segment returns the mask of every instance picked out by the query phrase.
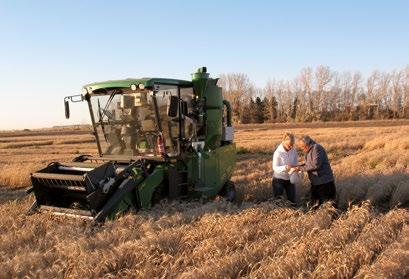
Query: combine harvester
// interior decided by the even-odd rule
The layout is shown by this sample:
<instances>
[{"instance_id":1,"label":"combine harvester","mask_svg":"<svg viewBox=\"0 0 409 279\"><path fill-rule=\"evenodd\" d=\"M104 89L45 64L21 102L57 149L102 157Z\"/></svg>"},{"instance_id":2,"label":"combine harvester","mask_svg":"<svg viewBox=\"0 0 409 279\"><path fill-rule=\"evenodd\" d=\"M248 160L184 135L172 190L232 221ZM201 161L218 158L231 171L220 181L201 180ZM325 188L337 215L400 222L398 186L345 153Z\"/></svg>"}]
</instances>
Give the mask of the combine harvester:
<instances>
[{"instance_id":1,"label":"combine harvester","mask_svg":"<svg viewBox=\"0 0 409 279\"><path fill-rule=\"evenodd\" d=\"M216 85L218 80L210 78L205 66L192 75L192 81L156 78L127 79L94 83L83 86L83 94L66 97L64 101L66 118L70 117L69 102L87 101L97 145L99 156L82 155L75 158L69 163L53 163L31 175L32 187L29 191L34 193L36 200L28 212L50 211L56 214L83 217L101 221L131 210L146 209L165 198L170 200L185 199L210 199L220 195L231 201L235 198L235 186L230 180L235 166L236 150L233 140L233 131L230 104L222 98L222 89Z\"/></svg>"}]
</instances>

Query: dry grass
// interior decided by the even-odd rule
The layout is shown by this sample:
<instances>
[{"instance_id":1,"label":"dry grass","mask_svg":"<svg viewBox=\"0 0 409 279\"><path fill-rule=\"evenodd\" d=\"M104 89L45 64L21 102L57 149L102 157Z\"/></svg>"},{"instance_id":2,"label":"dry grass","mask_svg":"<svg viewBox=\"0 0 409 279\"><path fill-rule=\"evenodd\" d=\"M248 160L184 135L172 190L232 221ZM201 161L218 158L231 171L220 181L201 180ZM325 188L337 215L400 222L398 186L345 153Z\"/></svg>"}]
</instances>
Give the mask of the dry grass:
<instances>
[{"instance_id":1,"label":"dry grass","mask_svg":"<svg viewBox=\"0 0 409 279\"><path fill-rule=\"evenodd\" d=\"M29 176L30 173L44 167L49 163L55 161L68 161L78 154L88 154L96 152L95 141L89 133L89 129L85 128L71 129L62 130L58 129L45 129L30 131L0 132L0 186L16 188L26 187L30 185Z\"/></svg>"},{"instance_id":2,"label":"dry grass","mask_svg":"<svg viewBox=\"0 0 409 279\"><path fill-rule=\"evenodd\" d=\"M405 208L409 201L409 129L406 122L373 122L345 123L337 126L331 123L323 125L315 124L301 125L273 124L238 126L235 140L241 153L233 179L237 183L239 204L230 204L219 201L204 203L164 203L151 210L128 215L98 226L87 221L44 215L24 216L24 211L32 201L32 197L26 197L16 192L0 192L0 278L20 277L83 278L117 277L144 278L394 278L407 278L409 274L409 210ZM271 200L271 156L284 128L298 134L308 133L327 148L336 176L338 210L326 205L315 211L308 211L304 206L308 200L309 188L307 182L298 186L297 208L292 208L283 202ZM49 130L0 133L0 185L17 188L28 186L28 174L52 161L68 160L78 153L95 153L95 148L86 130L77 129L61 134ZM53 142L48 145L37 144L43 142Z\"/></svg>"}]
</instances>

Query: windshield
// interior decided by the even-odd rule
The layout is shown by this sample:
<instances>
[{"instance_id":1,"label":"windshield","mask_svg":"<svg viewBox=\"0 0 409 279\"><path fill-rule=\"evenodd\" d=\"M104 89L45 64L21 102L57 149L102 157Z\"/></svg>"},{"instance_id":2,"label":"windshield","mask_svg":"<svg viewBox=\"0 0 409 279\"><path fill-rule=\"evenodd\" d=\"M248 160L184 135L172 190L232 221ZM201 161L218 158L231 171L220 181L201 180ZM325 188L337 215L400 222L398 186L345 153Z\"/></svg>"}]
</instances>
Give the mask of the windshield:
<instances>
[{"instance_id":1,"label":"windshield","mask_svg":"<svg viewBox=\"0 0 409 279\"><path fill-rule=\"evenodd\" d=\"M179 128L178 117L169 117L167 111L169 96L178 96L178 87L161 85L155 94L149 90L132 91L130 88L126 88L106 90L100 94L93 94L91 97L91 106L99 141L103 155L116 155L137 156L141 155L154 156L159 156L164 153L170 156L174 156L178 154L178 142ZM163 143L164 150L160 146L159 142Z\"/></svg>"}]
</instances>

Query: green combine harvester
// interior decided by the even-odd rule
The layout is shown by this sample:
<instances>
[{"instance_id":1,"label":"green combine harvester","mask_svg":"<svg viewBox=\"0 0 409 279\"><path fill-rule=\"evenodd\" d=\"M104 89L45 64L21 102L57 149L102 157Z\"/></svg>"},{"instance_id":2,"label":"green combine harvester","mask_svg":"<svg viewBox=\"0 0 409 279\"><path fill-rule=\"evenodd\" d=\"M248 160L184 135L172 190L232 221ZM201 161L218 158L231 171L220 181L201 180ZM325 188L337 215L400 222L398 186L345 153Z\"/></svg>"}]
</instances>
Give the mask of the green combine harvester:
<instances>
[{"instance_id":1,"label":"green combine harvester","mask_svg":"<svg viewBox=\"0 0 409 279\"><path fill-rule=\"evenodd\" d=\"M99 156L82 155L75 158L69 163L51 163L45 168L31 174L32 188L28 191L34 193L36 200L28 212L50 211L56 214L82 217L102 221L128 211L149 208L162 199L174 200L193 199L211 199L219 195L230 201L235 199L235 187L230 179L234 169L236 158L236 149L233 140L233 134L231 106L222 96L222 88L217 86L218 79L210 78L205 66L192 75L192 81L158 78L127 79L94 83L83 86L83 95L68 96L64 99L66 119L70 117L69 102L87 101Z\"/></svg>"}]
</instances>

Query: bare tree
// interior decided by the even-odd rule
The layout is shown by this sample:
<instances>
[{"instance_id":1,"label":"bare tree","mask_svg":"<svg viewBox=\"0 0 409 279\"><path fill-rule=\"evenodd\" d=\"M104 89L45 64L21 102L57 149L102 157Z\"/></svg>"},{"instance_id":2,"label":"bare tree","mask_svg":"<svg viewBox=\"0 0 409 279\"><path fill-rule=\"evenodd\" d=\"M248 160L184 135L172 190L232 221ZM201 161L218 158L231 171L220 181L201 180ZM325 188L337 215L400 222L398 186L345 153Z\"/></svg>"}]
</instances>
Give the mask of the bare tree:
<instances>
[{"instance_id":1,"label":"bare tree","mask_svg":"<svg viewBox=\"0 0 409 279\"><path fill-rule=\"evenodd\" d=\"M312 88L313 78L312 69L309 67L306 68L302 69L298 77L299 82L300 86L300 91L299 98L300 108L299 112L302 116L302 120L305 121L311 121L313 116L314 102L312 94Z\"/></svg>"},{"instance_id":2,"label":"bare tree","mask_svg":"<svg viewBox=\"0 0 409 279\"><path fill-rule=\"evenodd\" d=\"M409 118L409 65L404 69L403 74L403 82L402 87L403 85L402 92L402 101L403 105L402 112L403 113L402 117L407 118Z\"/></svg>"},{"instance_id":3,"label":"bare tree","mask_svg":"<svg viewBox=\"0 0 409 279\"><path fill-rule=\"evenodd\" d=\"M391 75L388 73L384 72L382 73L381 73L379 77L379 81L377 89L376 100L376 115L377 119L382 118L386 117L381 115L381 111L385 111L386 115L390 109L390 101L389 88L391 79Z\"/></svg>"},{"instance_id":4,"label":"bare tree","mask_svg":"<svg viewBox=\"0 0 409 279\"><path fill-rule=\"evenodd\" d=\"M362 76L360 72L355 72L352 77L351 88L351 96L352 108L356 107L359 105L358 100L359 102L358 98L362 92L361 84L362 80ZM355 119L354 115L354 111L357 111L353 109L352 109L350 119L353 120Z\"/></svg>"},{"instance_id":5,"label":"bare tree","mask_svg":"<svg viewBox=\"0 0 409 279\"><path fill-rule=\"evenodd\" d=\"M272 121L286 121L345 120L394 118L409 118L409 65L402 70L387 72L374 71L365 80L359 72L348 72L340 73L333 71L328 67L320 65L314 71L309 67L302 69L297 77L291 80L269 80L263 89L256 88L246 74L238 73L233 73L221 76L219 83L224 87L224 97L232 102L234 121L243 122L267 120ZM255 112L250 113L251 108L263 107L263 117L253 117Z\"/></svg>"},{"instance_id":6,"label":"bare tree","mask_svg":"<svg viewBox=\"0 0 409 279\"><path fill-rule=\"evenodd\" d=\"M287 121L289 116L288 113L287 107L289 103L290 101L291 103L291 97L290 97L286 87L286 81L282 80L281 80L276 84L276 88L275 92L278 100L280 100L280 106L279 104L280 110L280 121Z\"/></svg>"},{"instance_id":7,"label":"bare tree","mask_svg":"<svg viewBox=\"0 0 409 279\"><path fill-rule=\"evenodd\" d=\"M377 98L377 89L376 89L380 74L379 71L374 71L368 78L366 84L366 94L367 98L366 99L367 119L372 119L374 113L373 109L377 106L376 102Z\"/></svg>"},{"instance_id":8,"label":"bare tree","mask_svg":"<svg viewBox=\"0 0 409 279\"><path fill-rule=\"evenodd\" d=\"M341 105L339 108L341 112L342 110L342 120L348 120L350 116L351 111L353 107L352 92L352 76L350 72L343 72L341 76L341 85L340 96Z\"/></svg>"},{"instance_id":9,"label":"bare tree","mask_svg":"<svg viewBox=\"0 0 409 279\"><path fill-rule=\"evenodd\" d=\"M315 73L315 84L316 82L315 100L313 108L314 111L320 113L318 114L325 113L326 113L326 108L328 104L328 99L325 95L329 92L326 87L330 83L332 78L332 74L330 68L327 66L320 65L316 68Z\"/></svg>"},{"instance_id":10,"label":"bare tree","mask_svg":"<svg viewBox=\"0 0 409 279\"><path fill-rule=\"evenodd\" d=\"M231 102L233 111L233 117L235 122L240 122L242 116L243 110L243 103L249 100L252 96L254 92L254 87L249 78L246 74L242 73L232 73L228 74L220 75L219 85L223 87L224 91L224 97Z\"/></svg>"},{"instance_id":11,"label":"bare tree","mask_svg":"<svg viewBox=\"0 0 409 279\"><path fill-rule=\"evenodd\" d=\"M326 94L326 110L329 112L326 118L329 118L338 120L342 120L345 107L345 98L342 91L342 76L340 75L336 72L334 72L332 76L332 84L331 88Z\"/></svg>"},{"instance_id":12,"label":"bare tree","mask_svg":"<svg viewBox=\"0 0 409 279\"><path fill-rule=\"evenodd\" d=\"M291 120L292 108L293 102L296 97L296 92L297 92L293 87L291 82L287 80L281 80L278 87L279 92L281 92L282 96L282 103L281 108L283 112L282 113L282 121L289 121Z\"/></svg>"},{"instance_id":13,"label":"bare tree","mask_svg":"<svg viewBox=\"0 0 409 279\"><path fill-rule=\"evenodd\" d=\"M391 109L393 114L393 118L399 118L399 116L402 111L402 79L403 75L402 71L394 71L391 75L391 84L392 88L391 103Z\"/></svg>"}]
</instances>

